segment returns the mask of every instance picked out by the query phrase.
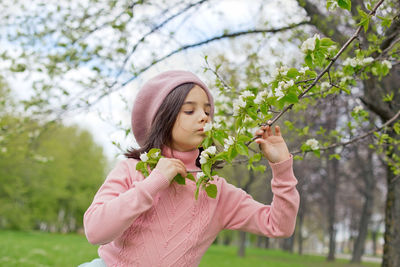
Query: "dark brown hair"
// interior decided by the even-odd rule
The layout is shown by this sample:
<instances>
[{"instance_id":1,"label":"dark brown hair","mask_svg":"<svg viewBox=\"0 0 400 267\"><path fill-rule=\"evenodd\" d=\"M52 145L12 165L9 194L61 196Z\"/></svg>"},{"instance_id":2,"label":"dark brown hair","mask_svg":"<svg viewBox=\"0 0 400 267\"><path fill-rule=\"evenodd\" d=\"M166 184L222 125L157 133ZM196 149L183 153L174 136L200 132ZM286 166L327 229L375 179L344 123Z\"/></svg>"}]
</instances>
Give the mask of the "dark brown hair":
<instances>
[{"instance_id":1,"label":"dark brown hair","mask_svg":"<svg viewBox=\"0 0 400 267\"><path fill-rule=\"evenodd\" d=\"M179 85L168 94L157 111L150 128L150 131L143 147L137 149L131 148L124 154L127 158L131 158L140 159L140 154L148 151L153 148L157 148L161 149L163 145L170 145L172 138L172 130L177 117L186 97L190 91L195 85L194 83L184 83L186 84Z\"/></svg>"}]
</instances>

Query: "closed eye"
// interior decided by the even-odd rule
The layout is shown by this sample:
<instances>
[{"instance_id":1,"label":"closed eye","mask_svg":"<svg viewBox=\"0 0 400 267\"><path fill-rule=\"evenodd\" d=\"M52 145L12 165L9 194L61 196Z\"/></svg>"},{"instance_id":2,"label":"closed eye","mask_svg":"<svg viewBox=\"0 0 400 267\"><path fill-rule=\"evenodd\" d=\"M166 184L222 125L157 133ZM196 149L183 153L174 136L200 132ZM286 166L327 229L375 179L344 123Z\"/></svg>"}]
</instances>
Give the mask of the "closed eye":
<instances>
[{"instance_id":1,"label":"closed eye","mask_svg":"<svg viewBox=\"0 0 400 267\"><path fill-rule=\"evenodd\" d=\"M184 111L184 113L190 115L194 113L194 111Z\"/></svg>"}]
</instances>

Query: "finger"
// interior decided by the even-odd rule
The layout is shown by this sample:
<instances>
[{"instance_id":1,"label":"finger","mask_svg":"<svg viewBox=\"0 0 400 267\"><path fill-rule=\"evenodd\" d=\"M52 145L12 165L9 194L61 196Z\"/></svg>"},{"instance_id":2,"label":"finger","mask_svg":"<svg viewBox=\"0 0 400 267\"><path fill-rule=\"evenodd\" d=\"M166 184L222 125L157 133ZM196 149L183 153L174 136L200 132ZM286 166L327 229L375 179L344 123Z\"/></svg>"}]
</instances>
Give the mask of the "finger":
<instances>
[{"instance_id":1,"label":"finger","mask_svg":"<svg viewBox=\"0 0 400 267\"><path fill-rule=\"evenodd\" d=\"M267 130L266 128L267 132L266 130L267 134L267 138L269 136L272 136L273 135L272 130L270 126L267 126Z\"/></svg>"},{"instance_id":2,"label":"finger","mask_svg":"<svg viewBox=\"0 0 400 267\"><path fill-rule=\"evenodd\" d=\"M181 177L186 177L187 176L187 172L185 167L183 166L179 166L178 169L178 173L179 173L183 176Z\"/></svg>"},{"instance_id":3,"label":"finger","mask_svg":"<svg viewBox=\"0 0 400 267\"><path fill-rule=\"evenodd\" d=\"M262 129L258 129L255 133L256 136L262 136L264 132L264 130Z\"/></svg>"},{"instance_id":4,"label":"finger","mask_svg":"<svg viewBox=\"0 0 400 267\"><path fill-rule=\"evenodd\" d=\"M261 145L264 144L268 144L268 141L265 140L261 138L258 138L254 141L257 143Z\"/></svg>"},{"instance_id":5,"label":"finger","mask_svg":"<svg viewBox=\"0 0 400 267\"><path fill-rule=\"evenodd\" d=\"M277 136L281 136L281 133L280 128L277 124L275 127L275 135Z\"/></svg>"}]
</instances>

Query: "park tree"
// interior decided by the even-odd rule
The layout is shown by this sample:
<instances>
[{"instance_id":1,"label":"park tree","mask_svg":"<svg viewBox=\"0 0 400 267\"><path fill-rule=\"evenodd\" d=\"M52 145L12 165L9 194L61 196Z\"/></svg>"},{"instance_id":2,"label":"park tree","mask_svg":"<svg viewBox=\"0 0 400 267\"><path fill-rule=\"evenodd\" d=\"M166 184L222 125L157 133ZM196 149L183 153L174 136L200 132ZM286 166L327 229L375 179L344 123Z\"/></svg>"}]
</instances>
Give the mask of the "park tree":
<instances>
[{"instance_id":1,"label":"park tree","mask_svg":"<svg viewBox=\"0 0 400 267\"><path fill-rule=\"evenodd\" d=\"M40 129L39 122L23 115L19 108L4 80L0 80L1 111L0 116L0 222L0 228L13 229L39 229L49 231L75 231L82 226L83 214L90 202L95 191L103 181L107 165L107 161L100 146L95 143L90 133L75 126L65 126L60 123L46 124L46 127Z\"/></svg>"},{"instance_id":2,"label":"park tree","mask_svg":"<svg viewBox=\"0 0 400 267\"><path fill-rule=\"evenodd\" d=\"M252 55L260 55L257 66L229 80L240 81L236 84L225 79L220 65L207 64L205 69L216 78L215 86L222 99L217 117L229 117L209 126L210 130L204 144L206 151L203 158L203 176L199 176L199 189L204 187L211 197L218 193L208 184L215 163L221 160L235 163L237 154L247 158L247 167L255 171L262 171L257 164L260 157L252 143L252 128L271 120L270 125L284 120L288 114L304 110L311 113L320 102L330 105L330 109L320 109L319 114L328 117L337 104L327 101L335 96L347 95L346 101L351 99L351 119L339 117L331 122L330 127L314 130L303 125L297 126L287 119L286 126L306 139L292 150L297 159L302 159L310 153L320 158L332 179L337 179L335 172L340 157L335 148L347 147L370 136L375 138L369 144L374 153L381 155L387 167L387 193L383 266L397 266L400 261L399 245L400 239L400 225L394 222L400 221L400 183L396 182L399 174L398 136L400 132L399 115L399 48L399 2L392 0L369 1L329 0L321 2L308 0L288 1L291 8L281 8L282 17L279 24L260 13L254 15L255 21L247 28L234 31L224 30L200 40L188 38L184 41L179 33L179 26L200 11L210 10L217 6L216 2L204 0L196 1L78 1L26 4L22 1L4 1L0 22L4 30L3 35L8 41L0 52L5 63L2 69L7 76L31 81L32 95L25 100L25 109L35 116L46 114L48 120L54 120L71 113L86 110L114 92L118 91L153 67L185 51L226 39L234 39L242 46L244 36L260 44L279 36L279 48L286 47L296 56L285 62L261 56L260 50ZM370 112L378 116L377 126L357 127L357 122L368 120ZM337 130L347 127L351 129L351 134L342 133ZM260 1L258 10L264 11L265 3ZM333 198L330 202L334 210L335 202ZM216 153L214 145L222 149Z\"/></svg>"}]
</instances>

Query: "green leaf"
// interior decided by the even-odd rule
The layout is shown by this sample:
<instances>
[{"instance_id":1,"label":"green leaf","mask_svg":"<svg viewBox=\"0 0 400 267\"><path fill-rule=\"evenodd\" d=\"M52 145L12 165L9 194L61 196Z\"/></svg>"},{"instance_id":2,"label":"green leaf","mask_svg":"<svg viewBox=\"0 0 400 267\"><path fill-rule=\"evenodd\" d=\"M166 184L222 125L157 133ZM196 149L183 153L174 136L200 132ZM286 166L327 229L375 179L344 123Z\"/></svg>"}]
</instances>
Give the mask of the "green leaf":
<instances>
[{"instance_id":1,"label":"green leaf","mask_svg":"<svg viewBox=\"0 0 400 267\"><path fill-rule=\"evenodd\" d=\"M213 140L211 139L213 138L207 137L203 140L202 146L205 148L209 148L207 147L211 146Z\"/></svg>"},{"instance_id":2,"label":"green leaf","mask_svg":"<svg viewBox=\"0 0 400 267\"><path fill-rule=\"evenodd\" d=\"M359 8L358 7L358 11L361 17L361 20L359 24L357 25L359 26L363 26L365 33L368 29L368 28L370 20L370 16L362 10Z\"/></svg>"},{"instance_id":3,"label":"green leaf","mask_svg":"<svg viewBox=\"0 0 400 267\"><path fill-rule=\"evenodd\" d=\"M386 28L389 28L393 20L392 18L386 18L381 16L377 16L378 18L382 20L382 21L381 25Z\"/></svg>"},{"instance_id":4,"label":"green leaf","mask_svg":"<svg viewBox=\"0 0 400 267\"><path fill-rule=\"evenodd\" d=\"M237 138L238 142L248 142L252 140L252 138L246 135L241 135Z\"/></svg>"},{"instance_id":5,"label":"green leaf","mask_svg":"<svg viewBox=\"0 0 400 267\"><path fill-rule=\"evenodd\" d=\"M315 52L314 50L314 58L317 65L322 66L324 62L325 57L324 53L320 50L316 50Z\"/></svg>"},{"instance_id":6,"label":"green leaf","mask_svg":"<svg viewBox=\"0 0 400 267\"><path fill-rule=\"evenodd\" d=\"M179 184L183 185L185 184L185 180L184 176L183 178L181 174L177 174L174 178L175 181Z\"/></svg>"},{"instance_id":7,"label":"green leaf","mask_svg":"<svg viewBox=\"0 0 400 267\"><path fill-rule=\"evenodd\" d=\"M309 51L305 57L305 62L307 65L307 66L311 68L313 64L313 60L312 59L311 54Z\"/></svg>"},{"instance_id":8,"label":"green leaf","mask_svg":"<svg viewBox=\"0 0 400 267\"><path fill-rule=\"evenodd\" d=\"M336 154L332 154L329 156L329 160L333 159L334 158L338 160L342 159L341 158L340 155Z\"/></svg>"},{"instance_id":9,"label":"green leaf","mask_svg":"<svg viewBox=\"0 0 400 267\"><path fill-rule=\"evenodd\" d=\"M333 45L336 43L329 38L323 38L319 40L321 41L320 42L321 46L328 46L328 47Z\"/></svg>"},{"instance_id":10,"label":"green leaf","mask_svg":"<svg viewBox=\"0 0 400 267\"><path fill-rule=\"evenodd\" d=\"M229 148L228 153L228 158L229 160L227 161L231 162L233 158L234 159L237 156L238 152L235 145L233 145Z\"/></svg>"},{"instance_id":11,"label":"green leaf","mask_svg":"<svg viewBox=\"0 0 400 267\"><path fill-rule=\"evenodd\" d=\"M200 187L200 183L199 182L196 186L195 196L195 200L199 199L198 198L199 191Z\"/></svg>"},{"instance_id":12,"label":"green leaf","mask_svg":"<svg viewBox=\"0 0 400 267\"><path fill-rule=\"evenodd\" d=\"M215 184L212 184L208 185L205 189L205 190L208 196L212 198L216 198L217 194L217 186Z\"/></svg>"},{"instance_id":13,"label":"green leaf","mask_svg":"<svg viewBox=\"0 0 400 267\"><path fill-rule=\"evenodd\" d=\"M186 178L195 182L196 182L195 178L194 178L193 174L189 173L188 173L186 177Z\"/></svg>"},{"instance_id":14,"label":"green leaf","mask_svg":"<svg viewBox=\"0 0 400 267\"><path fill-rule=\"evenodd\" d=\"M260 165L256 166L252 166L253 170L256 171L263 173L266 171L266 166L264 165Z\"/></svg>"},{"instance_id":15,"label":"green leaf","mask_svg":"<svg viewBox=\"0 0 400 267\"><path fill-rule=\"evenodd\" d=\"M202 169L203 173L207 176L211 176L211 171L212 163L213 162L209 161L207 163L202 165Z\"/></svg>"},{"instance_id":16,"label":"green leaf","mask_svg":"<svg viewBox=\"0 0 400 267\"><path fill-rule=\"evenodd\" d=\"M297 69L295 68L290 68L287 72L287 77L291 78L295 78L300 75Z\"/></svg>"},{"instance_id":17,"label":"green leaf","mask_svg":"<svg viewBox=\"0 0 400 267\"><path fill-rule=\"evenodd\" d=\"M149 173L147 167L147 163L142 161L141 161L136 164L136 170L140 171L143 175L145 177L149 176Z\"/></svg>"},{"instance_id":18,"label":"green leaf","mask_svg":"<svg viewBox=\"0 0 400 267\"><path fill-rule=\"evenodd\" d=\"M248 148L244 143L240 142L239 141L236 145L237 150L239 154L248 156L249 155L248 152Z\"/></svg>"},{"instance_id":19,"label":"green leaf","mask_svg":"<svg viewBox=\"0 0 400 267\"><path fill-rule=\"evenodd\" d=\"M351 0L337 0L338 6L343 9L345 9L349 11L351 11Z\"/></svg>"},{"instance_id":20,"label":"green leaf","mask_svg":"<svg viewBox=\"0 0 400 267\"><path fill-rule=\"evenodd\" d=\"M300 156L297 155L292 158L295 160L301 160L305 159L301 156Z\"/></svg>"},{"instance_id":21,"label":"green leaf","mask_svg":"<svg viewBox=\"0 0 400 267\"><path fill-rule=\"evenodd\" d=\"M286 100L285 101L285 102L290 103L298 103L298 96L296 94L292 93L289 93L285 95L282 99Z\"/></svg>"},{"instance_id":22,"label":"green leaf","mask_svg":"<svg viewBox=\"0 0 400 267\"><path fill-rule=\"evenodd\" d=\"M220 145L224 145L224 140L226 136L226 134L222 131L215 131L213 134L213 138L217 140Z\"/></svg>"}]
</instances>

